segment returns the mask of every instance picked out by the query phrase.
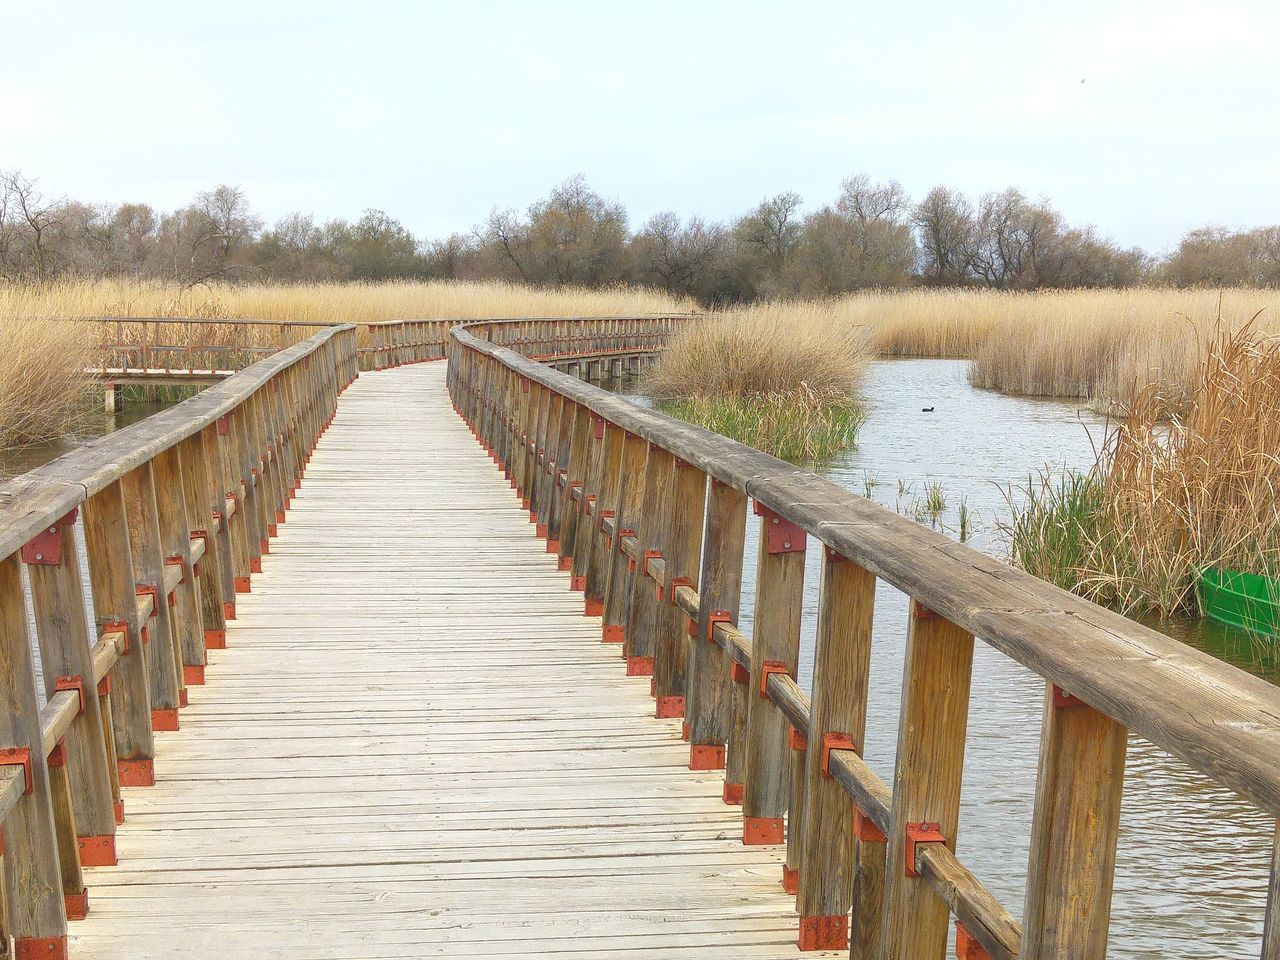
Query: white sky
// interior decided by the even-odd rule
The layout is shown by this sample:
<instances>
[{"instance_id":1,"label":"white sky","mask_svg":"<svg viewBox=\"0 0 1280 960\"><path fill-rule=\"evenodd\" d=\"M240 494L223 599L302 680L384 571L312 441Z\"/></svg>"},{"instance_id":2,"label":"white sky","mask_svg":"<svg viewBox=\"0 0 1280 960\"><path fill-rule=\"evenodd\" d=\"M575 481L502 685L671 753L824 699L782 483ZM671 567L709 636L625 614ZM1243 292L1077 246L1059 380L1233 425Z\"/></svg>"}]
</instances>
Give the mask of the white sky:
<instances>
[{"instance_id":1,"label":"white sky","mask_svg":"<svg viewBox=\"0 0 1280 960\"><path fill-rule=\"evenodd\" d=\"M1091 222L1119 241L1161 251L1192 226L1280 224L1280 6L1272 3L937 2L629 2L301 2L233 0L195 4L163 0L3 2L6 43L0 74L0 165L38 176L45 193L95 201L141 200L169 209L219 181L242 185L256 210L270 220L297 208L326 219L380 206L421 235L467 230L494 206L523 207L568 176L581 171L598 191L627 205L634 225L660 209L727 219L781 189L797 190L811 208L835 196L841 178L860 171L901 180L915 198L940 181L975 194L1009 185L1050 198L1073 222Z\"/></svg>"}]
</instances>

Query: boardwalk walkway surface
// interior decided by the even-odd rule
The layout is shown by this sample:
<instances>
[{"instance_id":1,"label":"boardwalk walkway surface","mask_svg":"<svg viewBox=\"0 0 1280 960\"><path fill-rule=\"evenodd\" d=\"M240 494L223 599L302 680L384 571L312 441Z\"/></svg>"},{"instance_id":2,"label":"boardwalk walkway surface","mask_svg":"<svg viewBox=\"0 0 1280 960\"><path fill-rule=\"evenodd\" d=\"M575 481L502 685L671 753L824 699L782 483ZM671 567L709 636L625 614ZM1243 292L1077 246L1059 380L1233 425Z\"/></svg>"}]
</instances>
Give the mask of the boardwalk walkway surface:
<instances>
[{"instance_id":1,"label":"boardwalk walkway surface","mask_svg":"<svg viewBox=\"0 0 1280 960\"><path fill-rule=\"evenodd\" d=\"M625 678L617 647L599 643L600 621L581 616L581 599L543 549L513 492L449 406L441 362L364 375L342 396L335 421L316 450L298 498L228 632L228 650L212 652L205 687L194 687L178 733L159 734L155 788L126 790L126 823L118 830L119 867L90 869L91 914L70 928L72 957L101 959L191 958L316 960L429 957L782 957L796 955L794 902L780 890L780 848L742 847L739 810L721 803L721 774L689 772L678 720L655 720L646 680Z\"/></svg>"}]
</instances>

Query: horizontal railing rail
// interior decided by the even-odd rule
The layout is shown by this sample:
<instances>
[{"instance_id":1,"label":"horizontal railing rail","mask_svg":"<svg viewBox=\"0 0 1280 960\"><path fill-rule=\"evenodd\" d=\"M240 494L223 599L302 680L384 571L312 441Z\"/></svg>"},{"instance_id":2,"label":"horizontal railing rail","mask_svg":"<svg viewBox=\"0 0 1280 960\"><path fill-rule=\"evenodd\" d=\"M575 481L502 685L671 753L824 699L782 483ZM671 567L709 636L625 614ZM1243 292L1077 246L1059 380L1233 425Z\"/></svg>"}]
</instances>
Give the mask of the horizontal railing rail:
<instances>
[{"instance_id":1,"label":"horizontal railing rail","mask_svg":"<svg viewBox=\"0 0 1280 960\"><path fill-rule=\"evenodd\" d=\"M1280 810L1280 690L1256 677L960 544L805 471L714 433L643 408L506 348L538 338L527 326L481 322L452 329L448 384L455 407L506 474L575 589L584 592L584 613L603 617L603 641L620 643L629 674L652 677L657 716L683 716L691 769L725 769L724 800L743 803L744 843L786 843L785 886L796 894L801 949L846 948L857 958L936 958L945 954L952 915L961 957L1095 958L1106 950L1128 730L1146 738L1274 817ZM1045 678L1043 724L1023 918L1019 923L954 856L975 636ZM876 580L889 583L910 597L897 752L892 789L862 760ZM811 696L796 681L805 551L821 549L819 610ZM752 635L737 629L748 501L761 519ZM1280 871L1273 867L1263 957L1280 957Z\"/></svg>"},{"instance_id":2,"label":"horizontal railing rail","mask_svg":"<svg viewBox=\"0 0 1280 960\"><path fill-rule=\"evenodd\" d=\"M226 619L234 618L236 595L248 590L302 477L316 441L331 420L338 395L359 372L353 325L323 328L170 409L97 439L0 487L0 760L0 815L6 876L4 946L12 936L17 957L65 958L68 920L84 917L89 907L82 867L115 864L115 830L125 814L120 787L154 783L155 730L175 730L188 685L202 683L207 650L224 646ZM37 678L28 621L28 599L40 658ZM92 603L93 623L86 618L86 598Z\"/></svg>"},{"instance_id":3,"label":"horizontal railing rail","mask_svg":"<svg viewBox=\"0 0 1280 960\"><path fill-rule=\"evenodd\" d=\"M78 320L98 327L98 359L94 370L110 382L156 382L162 374L187 376L194 381L208 380L211 374L226 375L310 335L316 329L336 325L331 321L164 317L97 317ZM640 330L658 320L674 323L693 315L672 314L663 317L526 319L503 321L508 345L519 352L536 351L548 358L555 349L567 356L582 357L579 347L589 340L628 342L642 355L663 342L658 330ZM378 370L407 363L444 358L447 334L456 325L475 322L461 318L377 320L355 324L361 370Z\"/></svg>"}]
</instances>

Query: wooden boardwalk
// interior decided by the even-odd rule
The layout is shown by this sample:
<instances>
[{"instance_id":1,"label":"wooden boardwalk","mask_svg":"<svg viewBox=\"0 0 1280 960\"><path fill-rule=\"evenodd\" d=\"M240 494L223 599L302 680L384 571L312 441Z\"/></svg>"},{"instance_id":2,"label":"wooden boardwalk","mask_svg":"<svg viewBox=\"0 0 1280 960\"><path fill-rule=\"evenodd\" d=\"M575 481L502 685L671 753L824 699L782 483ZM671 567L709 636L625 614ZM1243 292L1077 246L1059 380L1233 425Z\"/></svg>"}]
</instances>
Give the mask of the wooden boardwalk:
<instances>
[{"instance_id":1,"label":"wooden boardwalk","mask_svg":"<svg viewBox=\"0 0 1280 960\"><path fill-rule=\"evenodd\" d=\"M743 847L740 811L721 802L722 772L691 773L678 720L655 720L647 679L625 678L618 647L600 643L600 620L582 617L582 601L535 534L513 491L450 407L440 362L363 375L341 398L334 424L320 442L289 516L228 631L228 649L211 653L206 686L192 688L180 732L157 734L156 787L125 790L126 821L117 834L119 866L86 870L92 912L70 928L70 955L98 960L186 957L318 960L427 957L780 957L797 955L794 900L780 889L781 848Z\"/></svg>"}]
</instances>

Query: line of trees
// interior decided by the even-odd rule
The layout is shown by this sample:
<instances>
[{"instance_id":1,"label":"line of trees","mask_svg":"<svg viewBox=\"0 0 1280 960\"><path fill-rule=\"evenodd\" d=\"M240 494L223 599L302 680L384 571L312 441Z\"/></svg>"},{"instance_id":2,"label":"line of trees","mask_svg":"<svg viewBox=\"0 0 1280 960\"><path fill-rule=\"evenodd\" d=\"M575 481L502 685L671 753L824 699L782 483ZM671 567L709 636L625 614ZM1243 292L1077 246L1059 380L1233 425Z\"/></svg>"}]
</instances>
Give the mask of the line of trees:
<instances>
[{"instance_id":1,"label":"line of trees","mask_svg":"<svg viewBox=\"0 0 1280 960\"><path fill-rule=\"evenodd\" d=\"M384 211L368 210L355 222L337 219L318 224L310 215L294 213L269 226L254 214L242 189L225 185L198 194L188 206L166 213L141 203L93 204L45 196L35 181L18 172L0 173L0 278L12 282L114 276L163 279L190 286L219 282L290 282L407 279L505 279L539 286L645 284L711 304L779 297L836 295L867 288L967 285L1006 289L1121 287L1150 282L1178 285L1280 285L1280 226L1240 231L1211 226L1189 232L1170 255L1158 259L1137 248L1123 248L1088 227L1072 227L1047 200L1031 200L1014 188L973 199L941 185L916 202L897 181L877 182L862 174L845 180L835 201L805 213L800 196L789 191L767 199L731 223L659 212L632 231L625 208L595 192L581 175L571 178L523 211L496 209L470 232L436 239L420 239Z\"/></svg>"}]
</instances>

